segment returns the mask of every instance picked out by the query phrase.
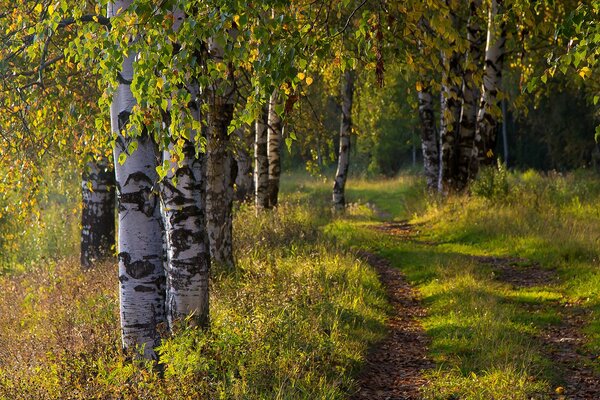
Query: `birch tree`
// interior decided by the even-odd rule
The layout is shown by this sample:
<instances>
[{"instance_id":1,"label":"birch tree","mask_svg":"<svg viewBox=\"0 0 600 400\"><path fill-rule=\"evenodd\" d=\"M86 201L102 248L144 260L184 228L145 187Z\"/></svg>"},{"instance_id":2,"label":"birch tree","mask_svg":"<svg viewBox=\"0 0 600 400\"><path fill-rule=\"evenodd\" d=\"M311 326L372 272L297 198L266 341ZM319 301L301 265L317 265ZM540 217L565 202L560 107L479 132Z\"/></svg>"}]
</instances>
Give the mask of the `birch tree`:
<instances>
[{"instance_id":1,"label":"birch tree","mask_svg":"<svg viewBox=\"0 0 600 400\"><path fill-rule=\"evenodd\" d=\"M471 161L470 172L473 177L477 174L480 165L490 165L495 158L496 133L500 111L497 103L501 82L506 39L506 23L503 17L503 0L492 0L489 10L487 40L485 56L485 64L479 109L478 113L473 155Z\"/></svg>"},{"instance_id":2,"label":"birch tree","mask_svg":"<svg viewBox=\"0 0 600 400\"><path fill-rule=\"evenodd\" d=\"M278 90L275 90L271 95L269 102L268 115L268 131L267 135L268 151L268 194L270 207L276 207L278 203L279 187L281 171L281 162L280 158L282 131L282 120L279 114L283 106Z\"/></svg>"},{"instance_id":3,"label":"birch tree","mask_svg":"<svg viewBox=\"0 0 600 400\"><path fill-rule=\"evenodd\" d=\"M208 98L207 155L207 221L206 226L210 244L210 253L213 261L229 269L234 268L233 249L233 233L232 214L234 177L233 156L228 130L233 117L235 101L235 86L233 80L233 71L229 70L227 79L219 80L209 87L207 94ZM212 41L209 47L211 61L217 63L223 63L223 48Z\"/></svg>"},{"instance_id":4,"label":"birch tree","mask_svg":"<svg viewBox=\"0 0 600 400\"><path fill-rule=\"evenodd\" d=\"M158 179L157 171L158 147L152 138L144 131L137 138L127 135L129 117L136 102L130 88L134 73L133 64L135 55L129 53L124 58L121 65L121 70L117 72L119 84L110 108L111 122L111 130L117 136L114 153L117 190L119 230L118 250L120 292L120 310L123 348L133 350L141 348L145 358L155 358L154 348L160 343L158 328L165 320L165 274L163 260L162 224L158 196L154 189ZM108 17L114 17L131 5L131 0L108 2ZM128 44L124 42L123 47L127 49Z\"/></svg>"},{"instance_id":5,"label":"birch tree","mask_svg":"<svg viewBox=\"0 0 600 400\"><path fill-rule=\"evenodd\" d=\"M233 139L234 157L236 169L235 189L235 198L239 201L247 201L253 197L254 189L253 174L252 157L251 153L254 140L254 133L250 126L244 125L233 132Z\"/></svg>"},{"instance_id":6,"label":"birch tree","mask_svg":"<svg viewBox=\"0 0 600 400\"><path fill-rule=\"evenodd\" d=\"M80 262L84 268L88 268L98 261L109 256L115 243L115 193L114 172L105 161L90 161L84 168L82 176L82 221Z\"/></svg>"},{"instance_id":7,"label":"birch tree","mask_svg":"<svg viewBox=\"0 0 600 400\"><path fill-rule=\"evenodd\" d=\"M439 168L439 142L435 123L435 119L433 99L430 88L421 83L418 93L418 104L419 116L421 123L421 143L424 165L425 175L428 189L431 191L436 191L438 186Z\"/></svg>"},{"instance_id":8,"label":"birch tree","mask_svg":"<svg viewBox=\"0 0 600 400\"><path fill-rule=\"evenodd\" d=\"M257 212L261 210L269 208L268 185L269 168L268 165L268 153L267 148L268 140L267 125L265 122L266 112L263 112L256 121L254 151L254 175L255 197L255 205Z\"/></svg>"},{"instance_id":9,"label":"birch tree","mask_svg":"<svg viewBox=\"0 0 600 400\"><path fill-rule=\"evenodd\" d=\"M480 94L480 81L478 72L481 68L481 64L480 59L482 55L483 39L483 31L479 23L478 12L482 4L481 0L469 0L469 21L467 27L467 39L469 46L467 57L465 63L462 96L463 101L460 118L460 130L458 135L457 152L457 175L455 186L455 191L462 191L467 186L469 177L469 165L471 161L473 145L475 136L478 105Z\"/></svg>"},{"instance_id":10,"label":"birch tree","mask_svg":"<svg viewBox=\"0 0 600 400\"><path fill-rule=\"evenodd\" d=\"M458 25L457 6L456 2L452 0L446 0L447 10L451 26L446 29L451 32L447 36L449 43L441 52L442 66L442 82L440 116L440 161L439 192L446 194L453 190L455 185L457 152L461 101L460 85L461 69L461 54L457 48L458 36L456 29Z\"/></svg>"},{"instance_id":11,"label":"birch tree","mask_svg":"<svg viewBox=\"0 0 600 400\"><path fill-rule=\"evenodd\" d=\"M339 150L337 167L333 190L332 201L334 211L343 211L345 208L345 188L349 167L352 124L352 109L354 90L355 70L347 69L343 74L341 95L342 95L341 113Z\"/></svg>"}]
</instances>

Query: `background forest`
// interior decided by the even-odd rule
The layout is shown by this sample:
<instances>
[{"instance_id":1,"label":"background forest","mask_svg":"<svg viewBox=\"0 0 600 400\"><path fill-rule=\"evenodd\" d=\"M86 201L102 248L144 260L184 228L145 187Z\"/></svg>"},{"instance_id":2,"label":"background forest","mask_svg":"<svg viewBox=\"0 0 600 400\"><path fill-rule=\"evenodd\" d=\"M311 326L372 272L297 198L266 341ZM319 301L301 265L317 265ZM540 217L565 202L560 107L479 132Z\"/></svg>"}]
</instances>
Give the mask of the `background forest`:
<instances>
[{"instance_id":1,"label":"background forest","mask_svg":"<svg viewBox=\"0 0 600 400\"><path fill-rule=\"evenodd\" d=\"M238 0L0 1L0 399L109 398L231 398L326 399L349 398L474 399L600 398L600 252L600 178L598 53L600 1L508 0L408 0L248 1Z\"/></svg>"}]
</instances>

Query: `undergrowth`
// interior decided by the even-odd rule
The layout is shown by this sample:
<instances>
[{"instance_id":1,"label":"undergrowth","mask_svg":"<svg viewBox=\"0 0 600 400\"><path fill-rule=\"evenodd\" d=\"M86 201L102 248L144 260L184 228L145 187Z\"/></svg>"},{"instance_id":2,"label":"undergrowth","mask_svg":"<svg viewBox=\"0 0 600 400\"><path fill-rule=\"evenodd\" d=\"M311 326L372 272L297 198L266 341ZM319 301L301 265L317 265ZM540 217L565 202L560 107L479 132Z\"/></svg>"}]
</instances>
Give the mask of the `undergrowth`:
<instances>
[{"instance_id":1,"label":"undergrowth","mask_svg":"<svg viewBox=\"0 0 600 400\"><path fill-rule=\"evenodd\" d=\"M253 209L243 206L235 214L235 240L238 269L233 274L215 270L211 282L211 327L206 331L181 327L176 335L165 337L160 348L160 368L140 361L133 361L120 350L116 264L109 262L84 273L73 257L40 259L24 273L2 275L0 282L0 399L178 399L189 398L232 399L341 399L355 390L353 378L366 353L367 346L382 338L387 308L384 293L374 271L350 253L324 241L318 227L328 215L328 209L308 202L300 204L291 196L276 210L256 217Z\"/></svg>"}]
</instances>

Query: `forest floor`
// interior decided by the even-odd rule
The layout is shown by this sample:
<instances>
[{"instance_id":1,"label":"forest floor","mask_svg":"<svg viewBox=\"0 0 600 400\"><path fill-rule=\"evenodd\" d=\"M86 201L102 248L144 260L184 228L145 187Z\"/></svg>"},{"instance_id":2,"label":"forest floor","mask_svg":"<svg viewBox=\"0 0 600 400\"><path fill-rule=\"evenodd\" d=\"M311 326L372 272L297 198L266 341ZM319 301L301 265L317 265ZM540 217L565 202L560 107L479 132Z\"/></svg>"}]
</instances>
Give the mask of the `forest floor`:
<instances>
[{"instance_id":1,"label":"forest floor","mask_svg":"<svg viewBox=\"0 0 600 400\"><path fill-rule=\"evenodd\" d=\"M388 338L372 350L359 378L360 388L353 398L394 399L600 399L600 259L597 243L600 233L600 181L595 176L547 175L529 172L504 177L507 188L499 193L476 186L473 194L440 201L433 198L423 202L409 185L391 181L385 186L380 182L361 182L350 197L349 215L330 224L326 230L333 238L367 257L378 271L394 310L388 321ZM405 339L404 334L416 329L418 339ZM398 271L392 276L385 271L390 266ZM406 288L396 294L396 286Z\"/></svg>"},{"instance_id":2,"label":"forest floor","mask_svg":"<svg viewBox=\"0 0 600 400\"><path fill-rule=\"evenodd\" d=\"M430 340L420 322L426 315L426 310L423 306L418 291L408 283L399 269L391 266L388 260L374 253L362 252L360 256L376 269L385 288L394 310L387 323L388 335L384 340L373 347L358 378L359 388L353 399L402 400L420 400L430 383L425 375L437 367L428 356L428 345ZM581 347L587 342L583 330L589 320L592 311L574 303L561 303L557 301L544 307L552 307L560 317L561 322L548 328L537 337L541 350L561 371L561 386L544 394L555 399L600 399L600 375L590 366L596 356ZM519 258L474 256L474 261L480 265L492 267L497 280L511 285L516 288L529 288L558 283L558 277L555 271L541 268L538 264ZM372 228L404 241L418 241L418 231L407 221L383 223ZM543 312L543 305L524 303L523 307L531 313ZM432 247L436 243L427 243Z\"/></svg>"},{"instance_id":3,"label":"forest floor","mask_svg":"<svg viewBox=\"0 0 600 400\"><path fill-rule=\"evenodd\" d=\"M348 206L345 215L332 217L329 207L330 186L326 181L301 175L285 177L280 208L257 216L252 207L240 206L235 215L235 244L238 269L234 274L214 269L211 281L211 330L203 331L183 326L177 334L166 336L160 349L161 369L152 363L135 362L119 348L118 283L114 260L87 271L81 270L76 258L79 228L77 190L65 191L63 185L53 185L58 193L49 193L38 223L11 227L5 218L0 225L0 270L0 399L139 399L217 398L238 399L390 399L463 400L600 399L600 178L584 173L564 175L527 172L485 176L473 185L471 195L438 200L424 193L422 181L415 175L402 175L394 179L350 180L347 187ZM77 188L78 176L67 186Z\"/></svg>"}]
</instances>

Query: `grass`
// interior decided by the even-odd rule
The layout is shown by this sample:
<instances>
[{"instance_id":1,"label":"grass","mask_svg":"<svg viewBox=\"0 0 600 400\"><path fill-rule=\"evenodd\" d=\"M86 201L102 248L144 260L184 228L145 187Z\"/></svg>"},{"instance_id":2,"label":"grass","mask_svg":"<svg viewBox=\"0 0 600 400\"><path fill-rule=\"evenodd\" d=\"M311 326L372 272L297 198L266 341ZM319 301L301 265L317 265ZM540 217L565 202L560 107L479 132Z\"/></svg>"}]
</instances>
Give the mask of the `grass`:
<instances>
[{"instance_id":1,"label":"grass","mask_svg":"<svg viewBox=\"0 0 600 400\"><path fill-rule=\"evenodd\" d=\"M223 399L342 399L355 389L353 376L364 358L368 345L382 339L387 309L384 292L374 272L350 252L324 240L319 228L329 217L328 209L317 202L299 203L291 194L278 210L256 217L252 209L243 207L236 212L235 223L238 270L231 275L215 270L211 283L211 329L205 332L181 326L177 335L165 337L160 350L161 370L142 362L130 362L120 349L116 265L108 262L89 272L81 272L75 256L38 258L48 247L38 248L22 269L6 268L0 282L0 399L128 399L149 398L164 399L193 397ZM47 214L44 226L30 226L28 235L40 237L40 243L49 243L44 227L58 225L60 213Z\"/></svg>"},{"instance_id":2,"label":"grass","mask_svg":"<svg viewBox=\"0 0 600 400\"><path fill-rule=\"evenodd\" d=\"M563 317L561 305L572 304L593 311L584 329L588 339L585 350L591 354L600 353L600 274L598 242L600 235L600 179L584 172L569 175L550 174L546 176L532 171L521 173L491 172L493 181L486 174L473 188L474 195L455 197L443 202L430 198L427 207L407 206L405 210L416 210L412 215L403 210L392 215L396 219L410 219L419 233L411 241L386 237L371 229L372 223L357 224L350 219L336 221L328 225L325 232L348 246L367 247L382 254L405 273L410 282L417 287L428 310L423 326L431 339L430 354L439 367L429 374L430 384L423 392L424 399L515 399L548 398L553 389L562 384L562 372L553 360L549 359L540 339L544 329L560 323ZM508 257L523 259L516 267L526 269L539 264L540 268L555 271L559 281L532 287L516 287L495 278L493 268L478 261L481 256ZM380 189L391 193L401 191L395 185L404 186L408 183L403 178ZM390 209L388 196L382 195L372 199L377 207ZM600 360L590 361L591 367L600 369ZM355 192L362 196L366 189L360 188Z\"/></svg>"},{"instance_id":3,"label":"grass","mask_svg":"<svg viewBox=\"0 0 600 400\"><path fill-rule=\"evenodd\" d=\"M427 372L430 384L422 390L424 399L542 399L563 383L561 370L545 351L541 338L544 330L561 323L566 303L592 311L583 329L588 339L583 351L600 354L600 255L597 247L600 236L600 179L584 172L568 174L485 172L473 188L473 195L454 197L442 202L423 193L423 182L412 174L384 180L351 180L347 188L347 215L332 218L329 210L330 186L326 181L297 174L284 178L282 206L277 211L256 217L251 208L241 207L235 216L237 272L229 275L215 270L211 283L211 330L205 332L182 327L176 336L166 337L161 348L162 372L140 362L130 363L119 347L117 284L114 264L108 262L89 272L81 272L74 256L62 257L77 248L70 233L60 232L62 210L77 203L76 195L48 202L44 223L26 230L38 243L28 259L26 250L17 249L18 257L6 262L0 286L0 398L203 398L343 399L353 392L356 384L353 377L363 361L368 346L383 338L388 305L374 270L355 257L355 249L368 249L387 257L418 290L428 314L421 322L431 341L429 352L438 368ZM495 266L480 262L483 257L509 257L514 268L525 271L534 268L551 271L556 280L530 287L517 287L499 279ZM413 237L392 237L371 228L383 219L411 220ZM590 360L590 366L600 369L599 360ZM61 257L46 257L53 248Z\"/></svg>"}]
</instances>

